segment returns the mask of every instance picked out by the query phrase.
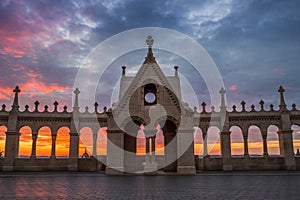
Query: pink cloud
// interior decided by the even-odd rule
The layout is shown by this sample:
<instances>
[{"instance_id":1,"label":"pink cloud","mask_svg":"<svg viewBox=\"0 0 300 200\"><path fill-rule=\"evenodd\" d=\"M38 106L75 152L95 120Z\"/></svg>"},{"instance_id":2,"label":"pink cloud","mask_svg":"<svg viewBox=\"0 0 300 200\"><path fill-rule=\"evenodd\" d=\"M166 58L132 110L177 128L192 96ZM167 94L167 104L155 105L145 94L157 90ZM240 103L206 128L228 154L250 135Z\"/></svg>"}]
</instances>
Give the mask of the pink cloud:
<instances>
[{"instance_id":1,"label":"pink cloud","mask_svg":"<svg viewBox=\"0 0 300 200\"><path fill-rule=\"evenodd\" d=\"M279 75L283 76L286 74L279 68L275 68L274 67L273 72Z\"/></svg>"},{"instance_id":2,"label":"pink cloud","mask_svg":"<svg viewBox=\"0 0 300 200\"><path fill-rule=\"evenodd\" d=\"M237 90L237 86L236 85L232 85L232 87L231 85L229 89L232 91L236 91Z\"/></svg>"}]
</instances>

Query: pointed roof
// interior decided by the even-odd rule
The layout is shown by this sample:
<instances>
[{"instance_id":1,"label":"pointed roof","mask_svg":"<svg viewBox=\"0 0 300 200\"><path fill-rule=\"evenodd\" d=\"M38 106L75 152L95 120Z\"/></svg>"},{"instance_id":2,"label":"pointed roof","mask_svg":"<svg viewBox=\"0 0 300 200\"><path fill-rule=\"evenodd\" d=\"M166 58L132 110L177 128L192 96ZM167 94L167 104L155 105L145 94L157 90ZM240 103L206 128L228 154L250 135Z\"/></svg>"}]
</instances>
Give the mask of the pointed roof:
<instances>
[{"instance_id":1,"label":"pointed roof","mask_svg":"<svg viewBox=\"0 0 300 200\"><path fill-rule=\"evenodd\" d=\"M148 50L147 55L143 64L131 82L131 83L122 97L121 96L116 110L116 114L118 114L124 109L125 105L129 102L130 98L138 87L140 87L146 80L153 79L158 83L164 86L168 91L171 97L171 98L179 110L180 106L176 100L177 98L175 94L177 94L176 93L161 69L157 63L154 56L153 57L152 46L154 41L152 37L148 36L146 41L148 46ZM149 74L153 75L150 79Z\"/></svg>"}]
</instances>

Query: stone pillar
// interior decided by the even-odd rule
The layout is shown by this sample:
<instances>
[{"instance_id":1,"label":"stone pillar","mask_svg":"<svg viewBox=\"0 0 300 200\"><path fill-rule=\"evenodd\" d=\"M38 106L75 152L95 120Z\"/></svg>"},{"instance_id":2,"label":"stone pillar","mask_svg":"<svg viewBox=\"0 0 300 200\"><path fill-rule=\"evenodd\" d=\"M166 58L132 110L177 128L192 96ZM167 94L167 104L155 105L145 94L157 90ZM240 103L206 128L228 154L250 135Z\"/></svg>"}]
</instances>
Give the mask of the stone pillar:
<instances>
[{"instance_id":1,"label":"stone pillar","mask_svg":"<svg viewBox=\"0 0 300 200\"><path fill-rule=\"evenodd\" d=\"M117 174L122 174L124 171L124 135L123 131L119 130L107 130L107 135L108 139L107 144L107 149L106 174L114 175Z\"/></svg>"},{"instance_id":2,"label":"stone pillar","mask_svg":"<svg viewBox=\"0 0 300 200\"><path fill-rule=\"evenodd\" d=\"M231 171L232 169L231 152L230 134L232 132L228 131L222 131L220 137L221 135L221 149L223 164L223 170L226 171Z\"/></svg>"},{"instance_id":3,"label":"stone pillar","mask_svg":"<svg viewBox=\"0 0 300 200\"><path fill-rule=\"evenodd\" d=\"M285 92L284 87L280 86L278 91L280 94L280 103L279 108L280 106L281 122L281 130L279 133L280 153L280 155L284 157L285 164L285 168L288 170L294 170L296 169L294 153L292 133L291 126L292 125L290 120L291 116L290 115L290 111L287 110L287 106L286 106L283 93Z\"/></svg>"},{"instance_id":4,"label":"stone pillar","mask_svg":"<svg viewBox=\"0 0 300 200\"><path fill-rule=\"evenodd\" d=\"M51 154L50 158L56 158L56 141L57 133L52 133L52 143Z\"/></svg>"},{"instance_id":5,"label":"stone pillar","mask_svg":"<svg viewBox=\"0 0 300 200\"><path fill-rule=\"evenodd\" d=\"M97 157L97 143L98 135L97 131L94 131L93 129L93 156L96 157Z\"/></svg>"},{"instance_id":6,"label":"stone pillar","mask_svg":"<svg viewBox=\"0 0 300 200\"><path fill-rule=\"evenodd\" d=\"M207 133L203 133L203 157L204 157L208 156L208 146L207 141L208 143L208 138Z\"/></svg>"},{"instance_id":7,"label":"stone pillar","mask_svg":"<svg viewBox=\"0 0 300 200\"><path fill-rule=\"evenodd\" d=\"M263 143L263 155L266 156L268 155L267 138L267 131L263 131L262 133Z\"/></svg>"},{"instance_id":8,"label":"stone pillar","mask_svg":"<svg viewBox=\"0 0 300 200\"><path fill-rule=\"evenodd\" d=\"M19 144L19 138L20 134L18 131L18 116L19 110L18 95L21 91L17 85L13 91L15 94L14 100L13 102L12 109L9 113L7 128L6 136L5 153L4 161L2 169L4 171L13 171L14 169L15 160L18 156Z\"/></svg>"},{"instance_id":9,"label":"stone pillar","mask_svg":"<svg viewBox=\"0 0 300 200\"><path fill-rule=\"evenodd\" d=\"M294 170L296 169L295 164L294 150L293 147L292 130L281 130L279 133L280 151L281 156L283 156L285 161L286 169L289 170Z\"/></svg>"},{"instance_id":10,"label":"stone pillar","mask_svg":"<svg viewBox=\"0 0 300 200\"><path fill-rule=\"evenodd\" d=\"M36 158L36 142L38 137L38 133L35 131L36 132L32 132L32 148L31 157L29 158Z\"/></svg>"},{"instance_id":11,"label":"stone pillar","mask_svg":"<svg viewBox=\"0 0 300 200\"><path fill-rule=\"evenodd\" d=\"M151 153L151 163L156 163L155 147L155 143L156 137L152 137L151 140L152 149L151 147L152 150Z\"/></svg>"},{"instance_id":12,"label":"stone pillar","mask_svg":"<svg viewBox=\"0 0 300 200\"><path fill-rule=\"evenodd\" d=\"M177 173L182 174L195 174L196 172L195 164L194 147L194 131L193 129L191 130L179 130L176 137L178 137L177 140L178 148L177 155L178 159L177 164Z\"/></svg>"},{"instance_id":13,"label":"stone pillar","mask_svg":"<svg viewBox=\"0 0 300 200\"><path fill-rule=\"evenodd\" d=\"M146 136L146 150L145 163L148 163L146 164L150 163L150 138Z\"/></svg>"},{"instance_id":14,"label":"stone pillar","mask_svg":"<svg viewBox=\"0 0 300 200\"><path fill-rule=\"evenodd\" d=\"M20 133L15 131L7 131L6 134L5 154L3 167L2 168L3 171L14 171L14 168L15 158L17 158L18 153L18 149L19 143L18 145L18 140Z\"/></svg>"},{"instance_id":15,"label":"stone pillar","mask_svg":"<svg viewBox=\"0 0 300 200\"><path fill-rule=\"evenodd\" d=\"M78 166L79 142L79 136L78 132L70 132L70 141L69 158L69 163L68 170L71 171L78 171Z\"/></svg>"},{"instance_id":16,"label":"stone pillar","mask_svg":"<svg viewBox=\"0 0 300 200\"><path fill-rule=\"evenodd\" d=\"M244 140L244 156L249 156L248 145L248 136L246 135L243 136Z\"/></svg>"}]
</instances>

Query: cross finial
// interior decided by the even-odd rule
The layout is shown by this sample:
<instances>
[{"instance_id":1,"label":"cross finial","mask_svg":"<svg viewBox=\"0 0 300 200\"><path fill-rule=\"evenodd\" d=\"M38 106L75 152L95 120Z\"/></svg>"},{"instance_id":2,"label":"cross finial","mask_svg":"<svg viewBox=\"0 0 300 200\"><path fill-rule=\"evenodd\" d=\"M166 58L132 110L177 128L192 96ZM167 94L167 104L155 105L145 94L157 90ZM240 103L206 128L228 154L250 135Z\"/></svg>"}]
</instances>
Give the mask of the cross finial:
<instances>
[{"instance_id":1,"label":"cross finial","mask_svg":"<svg viewBox=\"0 0 300 200\"><path fill-rule=\"evenodd\" d=\"M21 90L20 91L19 86L16 86L14 90L12 91L16 93L17 96L19 92L20 94Z\"/></svg>"},{"instance_id":2,"label":"cross finial","mask_svg":"<svg viewBox=\"0 0 300 200\"><path fill-rule=\"evenodd\" d=\"M226 93L226 90L222 87L219 92L222 96L223 95Z\"/></svg>"},{"instance_id":3,"label":"cross finial","mask_svg":"<svg viewBox=\"0 0 300 200\"><path fill-rule=\"evenodd\" d=\"M19 85L18 87L17 85L13 91L15 94L13 105L12 107L18 110L19 106L18 98L18 94L22 91L19 89Z\"/></svg>"},{"instance_id":4,"label":"cross finial","mask_svg":"<svg viewBox=\"0 0 300 200\"><path fill-rule=\"evenodd\" d=\"M74 90L74 94L77 95L80 93L79 89L77 88Z\"/></svg>"},{"instance_id":5,"label":"cross finial","mask_svg":"<svg viewBox=\"0 0 300 200\"><path fill-rule=\"evenodd\" d=\"M149 35L146 40L146 42L148 46L148 48L152 48L153 42L154 44L154 40L151 35Z\"/></svg>"}]
</instances>

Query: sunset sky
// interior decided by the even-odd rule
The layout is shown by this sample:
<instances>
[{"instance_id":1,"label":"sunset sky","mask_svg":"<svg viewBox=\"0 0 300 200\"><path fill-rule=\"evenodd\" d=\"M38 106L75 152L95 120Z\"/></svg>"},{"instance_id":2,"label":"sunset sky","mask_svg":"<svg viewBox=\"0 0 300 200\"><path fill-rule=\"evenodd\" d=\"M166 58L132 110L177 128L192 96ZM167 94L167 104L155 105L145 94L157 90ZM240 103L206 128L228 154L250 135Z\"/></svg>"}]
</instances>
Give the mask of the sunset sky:
<instances>
[{"instance_id":1,"label":"sunset sky","mask_svg":"<svg viewBox=\"0 0 300 200\"><path fill-rule=\"evenodd\" d=\"M172 1L92 0L75 0L71 2L67 1L45 0L41 1L4 0L0 1L0 104L7 104L9 109L13 99L12 87L19 84L21 91L20 97L21 111L27 103L33 110L35 100L39 100L41 109L47 103L50 111L54 101L58 101L60 111L65 104L71 111L72 103L72 90L76 74L83 60L96 45L108 38L118 33L129 29L143 27L160 27L172 29L183 33L191 37L204 47L216 64L222 76L227 92L227 104L229 108L236 103L240 110L240 102L245 99L247 110L253 103L257 108L259 100L264 99L267 108L272 102L278 108L279 96L277 92L278 86L282 84L286 88L285 97L289 109L294 101L298 105L300 101L300 81L299 77L300 69L300 1L296 0L286 1L254 0L246 1L184 1L176 0ZM118 80L121 73L120 65L126 65L129 71L133 71L142 64L147 49L145 49L138 52L132 52L122 57L112 64L102 80L97 98L100 108L111 105L111 96L104 92L112 90ZM162 64L163 71L168 71L168 67L179 65L179 71L191 84L198 96L199 102L206 101L210 107L208 90L202 78L189 71L186 63L177 57L169 58L166 53L153 49L157 62ZM49 155L51 151L51 135L47 128L42 128L39 133L37 155ZM68 151L68 130L60 130L57 140L58 145L57 155L65 156ZM21 155L29 155L31 151L31 131L24 126L21 138ZM243 145L238 133L234 133L234 151L238 154L242 152ZM98 154L105 154L105 133L99 133ZM253 136L253 140L249 146L254 148L256 153L261 151L260 137ZM269 144L273 152L278 152L275 134L271 134ZM4 127L0 129L0 152L4 147ZM201 141L196 132L196 152L200 153ZM295 131L295 149L300 143L297 131ZM212 149L212 154L216 154L220 148L217 143ZM91 145L91 137L86 136L87 146ZM85 130L82 135L90 135L89 130ZM79 153L83 153L85 148L81 146ZM183 98L188 102L188 96ZM81 105L82 111L86 105ZM255 130L251 130L255 136Z\"/></svg>"}]
</instances>

